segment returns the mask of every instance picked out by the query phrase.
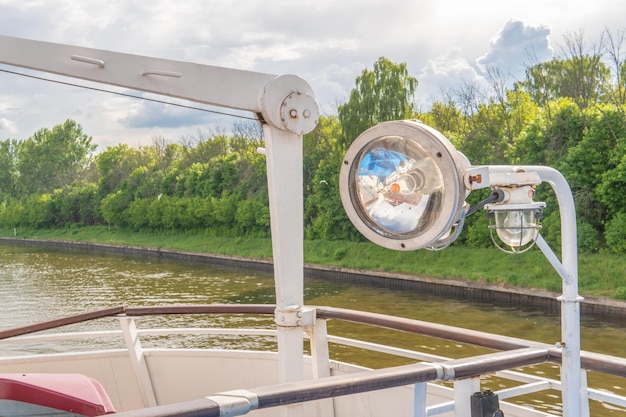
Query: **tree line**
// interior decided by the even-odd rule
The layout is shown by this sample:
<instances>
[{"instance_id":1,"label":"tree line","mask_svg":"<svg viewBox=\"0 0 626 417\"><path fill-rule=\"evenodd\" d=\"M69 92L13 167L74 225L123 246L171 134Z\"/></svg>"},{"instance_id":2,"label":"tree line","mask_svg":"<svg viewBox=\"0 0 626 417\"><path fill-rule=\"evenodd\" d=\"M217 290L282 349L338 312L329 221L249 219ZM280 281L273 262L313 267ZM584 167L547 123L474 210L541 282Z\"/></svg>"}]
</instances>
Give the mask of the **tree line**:
<instances>
[{"instance_id":1,"label":"tree line","mask_svg":"<svg viewBox=\"0 0 626 417\"><path fill-rule=\"evenodd\" d=\"M577 207L580 250L593 252L605 248L616 253L626 253L626 121L626 66L622 49L625 32L605 33L600 43L587 47L582 33L567 36L560 55L550 61L529 65L524 79L507 88L506 76L496 68L487 68L491 88L484 92L477 84L467 83L443 94L427 111L419 111L413 98L419 81L409 74L406 64L396 64L383 57L359 75L347 102L339 106L336 115L322 116L316 129L303 137L304 157L305 229L307 239L362 240L347 218L340 202L338 182L339 165L348 146L361 132L381 121L417 118L442 132L473 164L548 165L562 172L571 184ZM54 228L75 225L104 225L132 230L159 231L202 231L216 235L269 237L269 216L264 157L256 149L264 145L260 128L254 123L235 123L229 133L203 131L175 142L153 136L151 145L136 147L121 144L99 151L77 121L69 120L50 129L44 128L25 140L7 139L0 142L0 227ZM548 203L542 233L552 245L560 245L560 221L555 198L548 186L541 185L537 197ZM468 218L458 243L475 247L491 245L485 216L477 214ZM487 196L474 191L470 197L470 205Z\"/></svg>"}]
</instances>

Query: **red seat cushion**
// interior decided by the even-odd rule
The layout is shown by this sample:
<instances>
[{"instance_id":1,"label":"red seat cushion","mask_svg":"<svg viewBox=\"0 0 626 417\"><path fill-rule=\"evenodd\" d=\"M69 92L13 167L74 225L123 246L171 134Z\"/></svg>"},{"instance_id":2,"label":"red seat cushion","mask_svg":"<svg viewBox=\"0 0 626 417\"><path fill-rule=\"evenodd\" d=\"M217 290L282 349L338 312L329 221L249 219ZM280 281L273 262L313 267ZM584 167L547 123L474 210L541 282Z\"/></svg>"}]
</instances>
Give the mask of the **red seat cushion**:
<instances>
[{"instance_id":1,"label":"red seat cushion","mask_svg":"<svg viewBox=\"0 0 626 417\"><path fill-rule=\"evenodd\" d=\"M0 374L0 399L13 400L80 414L90 417L113 413L115 410L109 398L101 384L97 381L84 375L78 374L40 374L31 373L27 374Z\"/></svg>"}]
</instances>

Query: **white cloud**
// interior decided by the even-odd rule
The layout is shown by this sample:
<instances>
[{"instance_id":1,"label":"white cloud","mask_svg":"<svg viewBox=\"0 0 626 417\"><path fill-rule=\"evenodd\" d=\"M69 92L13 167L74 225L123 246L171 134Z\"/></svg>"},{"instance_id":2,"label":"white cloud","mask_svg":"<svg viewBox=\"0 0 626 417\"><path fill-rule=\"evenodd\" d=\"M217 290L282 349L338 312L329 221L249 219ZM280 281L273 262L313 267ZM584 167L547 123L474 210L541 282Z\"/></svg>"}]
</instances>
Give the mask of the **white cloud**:
<instances>
[{"instance_id":1,"label":"white cloud","mask_svg":"<svg viewBox=\"0 0 626 417\"><path fill-rule=\"evenodd\" d=\"M120 120L121 125L131 128L152 128L156 127L169 128L177 128L183 126L195 126L205 124L208 122L206 113L196 110L182 108L155 102L137 100L130 105L127 115Z\"/></svg>"},{"instance_id":2,"label":"white cloud","mask_svg":"<svg viewBox=\"0 0 626 417\"><path fill-rule=\"evenodd\" d=\"M429 61L418 76L419 86L419 98L420 104L428 106L435 101L444 99L444 95L454 92L465 84L472 84L483 90L489 89L489 85L482 74L464 57L460 48L453 48L443 55Z\"/></svg>"},{"instance_id":3,"label":"white cloud","mask_svg":"<svg viewBox=\"0 0 626 417\"><path fill-rule=\"evenodd\" d=\"M516 74L531 50L542 60L550 50L550 40L558 42L564 33L587 27L590 39L599 39L602 28L623 29L626 4L623 0L558 0L546 3L542 0L513 3L499 0L486 0L478 7L472 3L449 0L426 0L419 2L400 0L374 0L366 2L354 0L305 0L297 2L286 0L239 0L235 3L221 0L150 1L94 0L81 2L66 0L0 0L0 26L2 34L132 53L278 74L291 73L299 75L310 82L324 114L334 113L338 104L346 101L358 75L382 56L398 63L407 63L410 74L418 78L420 98L436 99L442 91L464 82L486 83L482 77L486 65L507 65L510 74ZM45 83L0 73L0 110L0 117L13 122L14 136L24 139L42 127L51 127L73 117L97 143L108 144L118 141L149 141L149 136L158 135L174 139L205 124L214 123L216 117L67 87L51 86Z\"/></svg>"},{"instance_id":4,"label":"white cloud","mask_svg":"<svg viewBox=\"0 0 626 417\"><path fill-rule=\"evenodd\" d=\"M518 20L509 20L491 43L489 51L477 60L483 72L490 66L499 68L505 75L510 75L516 82L524 76L524 67L551 59L554 53L550 40L550 28L544 25L536 26L528 25Z\"/></svg>"},{"instance_id":5,"label":"white cloud","mask_svg":"<svg viewBox=\"0 0 626 417\"><path fill-rule=\"evenodd\" d=\"M18 130L16 122L3 117L1 117L0 120L0 134L6 135L9 136L14 134L18 132Z\"/></svg>"},{"instance_id":6,"label":"white cloud","mask_svg":"<svg viewBox=\"0 0 626 417\"><path fill-rule=\"evenodd\" d=\"M489 93L491 89L487 74L488 67L497 68L503 75L510 88L515 81L523 79L526 67L552 58L554 51L550 42L550 28L545 25L532 26L518 20L509 20L491 41L486 53L474 60L464 54L461 48L452 48L445 54L430 60L421 70L419 77L420 104L427 106L437 100L445 99L444 95L453 93L465 84L472 84L485 94Z\"/></svg>"}]
</instances>

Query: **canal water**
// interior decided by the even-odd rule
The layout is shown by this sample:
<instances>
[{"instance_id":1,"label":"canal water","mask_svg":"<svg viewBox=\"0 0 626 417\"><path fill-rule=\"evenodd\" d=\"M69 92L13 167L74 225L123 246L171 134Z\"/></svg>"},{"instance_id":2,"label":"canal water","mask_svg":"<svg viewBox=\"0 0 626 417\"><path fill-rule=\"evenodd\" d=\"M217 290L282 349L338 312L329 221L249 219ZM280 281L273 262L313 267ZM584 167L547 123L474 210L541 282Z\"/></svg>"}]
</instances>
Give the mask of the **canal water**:
<instances>
[{"instance_id":1,"label":"canal water","mask_svg":"<svg viewBox=\"0 0 626 417\"><path fill-rule=\"evenodd\" d=\"M242 303L274 303L273 276L267 273L144 257L134 257L95 252L61 250L42 247L0 244L0 330L88 311L124 304L131 306L174 304ZM305 283L305 304L339 307L375 312L451 325L548 343L560 341L560 325L558 317L539 311L463 302L404 291L355 285L338 281L307 279ZM426 350L441 356L462 357L487 352L478 348L452 342L350 324L330 322L330 333L419 350ZM583 317L582 346L585 350L626 357L626 328ZM356 354L373 367L398 365L409 361L372 355L346 348L333 350L333 358L344 360ZM531 406L560 415L559 392L547 392L525 398ZM622 395L626 394L626 383L623 379L589 374L590 384ZM624 415L624 410L613 410L608 405L592 402L592 417ZM242 326L241 318L213 317L208 325L216 327ZM530 370L538 374L547 374L558 380L558 368L551 365L542 365ZM262 327L272 326L270 318L244 324ZM502 383L494 377L484 388L499 389ZM1 346L0 354L20 354Z\"/></svg>"}]
</instances>

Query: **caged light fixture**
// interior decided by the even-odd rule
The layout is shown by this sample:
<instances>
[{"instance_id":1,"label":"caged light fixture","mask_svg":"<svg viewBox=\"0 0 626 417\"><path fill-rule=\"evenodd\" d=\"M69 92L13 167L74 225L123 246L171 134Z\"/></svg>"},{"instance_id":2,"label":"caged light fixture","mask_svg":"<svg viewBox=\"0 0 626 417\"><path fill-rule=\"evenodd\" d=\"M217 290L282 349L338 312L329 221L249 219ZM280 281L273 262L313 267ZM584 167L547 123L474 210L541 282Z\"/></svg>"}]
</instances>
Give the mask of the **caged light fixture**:
<instances>
[{"instance_id":1,"label":"caged light fixture","mask_svg":"<svg viewBox=\"0 0 626 417\"><path fill-rule=\"evenodd\" d=\"M507 253L519 253L526 252L534 246L541 226L540 221L543 215L544 202L532 202L535 195L535 188L531 185L524 185L515 187L496 187L493 191L501 196L497 202L485 205L485 209L490 220L489 230L491 238L496 247Z\"/></svg>"}]
</instances>

